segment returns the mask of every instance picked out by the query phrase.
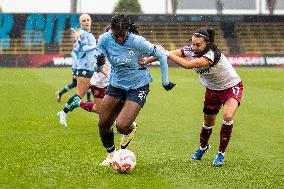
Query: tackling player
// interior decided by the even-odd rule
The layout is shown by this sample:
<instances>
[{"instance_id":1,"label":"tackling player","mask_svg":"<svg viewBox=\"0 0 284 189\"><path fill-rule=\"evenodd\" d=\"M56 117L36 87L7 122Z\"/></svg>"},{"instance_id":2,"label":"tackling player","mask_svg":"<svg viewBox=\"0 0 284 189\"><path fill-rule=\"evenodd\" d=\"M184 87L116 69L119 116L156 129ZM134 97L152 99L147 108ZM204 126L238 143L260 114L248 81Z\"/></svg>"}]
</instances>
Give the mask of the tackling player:
<instances>
[{"instance_id":1,"label":"tackling player","mask_svg":"<svg viewBox=\"0 0 284 189\"><path fill-rule=\"evenodd\" d=\"M233 117L240 104L243 90L243 85L241 79L227 59L214 44L214 38L215 34L214 30L205 28L200 28L193 34L191 45L169 52L170 51L165 51L168 57L176 63L186 69L194 69L199 75L201 84L206 88L203 112L204 112L204 121L202 124L200 135L200 146L192 157L191 160L200 160L204 154L210 147L208 142L215 124L217 115L222 105L224 108L223 119L220 134L220 138L219 149L213 162L214 166L223 166L225 151L231 136L233 125ZM151 58L140 61L140 64L146 64L155 60L154 58ZM186 60L185 58L189 59L191 60Z\"/></svg>"}]
</instances>

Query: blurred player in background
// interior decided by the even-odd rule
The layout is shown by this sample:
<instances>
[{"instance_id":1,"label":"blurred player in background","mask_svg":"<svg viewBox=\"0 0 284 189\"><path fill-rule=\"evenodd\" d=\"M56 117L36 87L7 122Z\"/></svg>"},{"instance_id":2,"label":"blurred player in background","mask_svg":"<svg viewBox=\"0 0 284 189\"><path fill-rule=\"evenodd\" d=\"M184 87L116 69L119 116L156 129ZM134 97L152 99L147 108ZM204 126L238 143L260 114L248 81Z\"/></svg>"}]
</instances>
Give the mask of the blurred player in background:
<instances>
[{"instance_id":1,"label":"blurred player in background","mask_svg":"<svg viewBox=\"0 0 284 189\"><path fill-rule=\"evenodd\" d=\"M76 94L69 98L68 102L65 105L62 111L58 112L57 114L59 117L60 122L63 126L67 126L67 120L66 122L67 113L75 108L74 103L76 103L76 101L80 101L85 95L90 85L90 80L94 72L94 66L93 61L96 47L96 40L94 36L90 31L91 31L91 17L87 14L82 14L79 19L80 21L80 27L81 27L78 31L78 40L77 40L79 52L78 50L78 63L76 75L77 77L77 89Z\"/></svg>"},{"instance_id":2,"label":"blurred player in background","mask_svg":"<svg viewBox=\"0 0 284 189\"><path fill-rule=\"evenodd\" d=\"M64 87L61 91L57 91L56 94L57 103L58 102L60 102L63 94L69 91L77 86L77 79L76 75L78 63L78 58L79 46L77 41L78 39L78 34L76 30L72 28L72 38L74 41L73 48L71 52L72 62L72 67L71 65L72 71L72 83L71 83L68 85L64 86ZM90 88L87 92L87 101L91 101L91 96L90 98L91 92Z\"/></svg>"},{"instance_id":3,"label":"blurred player in background","mask_svg":"<svg viewBox=\"0 0 284 189\"><path fill-rule=\"evenodd\" d=\"M77 80L76 76L78 61L78 56L79 46L77 42L77 39L78 37L76 32L73 28L72 30L72 38L74 41L73 48L71 53L72 61L72 79L72 83L68 85L64 86L64 87L61 91L57 91L56 94L57 103L58 102L60 102L63 94L69 91L77 86Z\"/></svg>"},{"instance_id":4,"label":"blurred player in background","mask_svg":"<svg viewBox=\"0 0 284 189\"><path fill-rule=\"evenodd\" d=\"M167 56L176 63L186 69L194 69L199 75L201 84L206 87L204 106L203 113L204 111L204 121L202 125L200 136L200 146L192 157L191 160L200 160L204 154L210 147L208 143L213 128L215 124L216 117L222 105L224 108L223 119L220 134L220 143L218 152L213 162L214 166L223 166L225 151L231 136L233 125L233 117L241 101L243 89L243 85L241 80L235 70L225 57L216 46L214 43L215 30L204 28L200 28L193 34L191 45L170 52L166 51ZM140 61L141 64L146 64L155 60L154 58L150 58L147 60ZM183 59L187 58L191 60Z\"/></svg>"},{"instance_id":5,"label":"blurred player in background","mask_svg":"<svg viewBox=\"0 0 284 189\"><path fill-rule=\"evenodd\" d=\"M92 94L94 98L94 102L88 101L90 102L77 101L77 105L76 103L75 106L79 106L83 109L89 112L94 112L98 114L99 112L102 100L105 95L106 90L109 83L108 81L111 68L111 66L108 60L106 59L105 63L101 71L97 73L98 72L94 72L90 82L90 87ZM104 31L106 32L110 30L110 25L109 25L105 27Z\"/></svg>"},{"instance_id":6,"label":"blurred player in background","mask_svg":"<svg viewBox=\"0 0 284 189\"><path fill-rule=\"evenodd\" d=\"M93 112L99 114L100 107L108 85L109 85L108 81L108 77L110 73L111 66L107 59L106 62L102 69L102 71L98 73L96 71L93 75L90 81L90 86L91 92L94 98L94 102L90 101L85 102L83 101L77 101L77 104L74 106L79 106L83 109L89 112Z\"/></svg>"},{"instance_id":7,"label":"blurred player in background","mask_svg":"<svg viewBox=\"0 0 284 189\"><path fill-rule=\"evenodd\" d=\"M133 123L146 101L149 90L149 83L153 80L147 68L138 64L138 62L143 55L151 55L159 58L161 63L162 79L162 84L166 90L170 90L176 85L168 81L168 71L167 58L164 52L156 48L156 46L147 41L142 37L138 35L137 27L134 24L126 15L114 15L111 20L111 31L105 33L99 36L98 48L103 54L98 56L97 61L98 68L105 64L104 54L106 55L112 66L108 87L100 109L99 120L99 131L102 142L108 154L107 158L99 165L106 166L110 165L110 161L113 153L115 151L114 134L112 126L116 119L116 123L117 131L125 136L120 143L123 145L128 145L133 138L132 132L133 133L137 127Z\"/></svg>"}]
</instances>

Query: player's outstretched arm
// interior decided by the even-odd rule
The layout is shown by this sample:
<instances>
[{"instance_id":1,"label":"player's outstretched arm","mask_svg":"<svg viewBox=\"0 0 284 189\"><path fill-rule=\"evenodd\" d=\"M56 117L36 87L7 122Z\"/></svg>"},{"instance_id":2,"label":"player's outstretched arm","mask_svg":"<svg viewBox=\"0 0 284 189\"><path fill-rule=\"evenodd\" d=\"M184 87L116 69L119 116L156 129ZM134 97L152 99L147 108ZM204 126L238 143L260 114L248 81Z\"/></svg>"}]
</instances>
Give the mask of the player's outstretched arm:
<instances>
[{"instance_id":1,"label":"player's outstretched arm","mask_svg":"<svg viewBox=\"0 0 284 189\"><path fill-rule=\"evenodd\" d=\"M168 51L166 51L166 53L167 57L174 61L177 64L181 66L186 69L190 69L202 67L210 64L210 62L206 59L202 57L201 58L197 58L192 60L187 60L176 55Z\"/></svg>"},{"instance_id":2,"label":"player's outstretched arm","mask_svg":"<svg viewBox=\"0 0 284 189\"><path fill-rule=\"evenodd\" d=\"M154 56L158 58L160 62L160 66L162 75L162 84L165 89L166 90L168 91L172 89L176 84L173 83L168 81L168 70L167 57L165 53L161 50L157 48L155 53Z\"/></svg>"}]
</instances>

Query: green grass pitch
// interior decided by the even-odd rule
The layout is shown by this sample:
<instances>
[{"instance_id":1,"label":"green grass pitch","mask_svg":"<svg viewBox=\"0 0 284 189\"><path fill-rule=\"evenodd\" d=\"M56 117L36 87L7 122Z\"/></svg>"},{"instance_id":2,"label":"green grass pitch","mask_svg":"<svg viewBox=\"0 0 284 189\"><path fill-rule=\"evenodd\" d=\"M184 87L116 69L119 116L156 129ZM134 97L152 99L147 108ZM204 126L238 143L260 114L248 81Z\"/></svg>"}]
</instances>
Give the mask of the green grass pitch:
<instances>
[{"instance_id":1,"label":"green grass pitch","mask_svg":"<svg viewBox=\"0 0 284 189\"><path fill-rule=\"evenodd\" d=\"M221 111L210 141L212 147L201 161L192 162L190 158L198 146L200 128L203 118L202 107L203 109L204 88L200 85L198 77L193 71L179 68L169 68L170 80L178 84L173 91L167 92L162 88L159 68L151 68L150 70L155 79L151 85L147 103L140 113L137 119L139 126L134 140L130 147L137 157L137 165L131 174L118 174L110 167L101 167L97 164L106 157L98 133L98 116L78 108L67 116L68 128L62 128L55 113L61 110L68 98L74 93L74 89L62 97L62 103L56 103L55 92L71 81L71 68L12 69L0 68L0 77L0 188L152 188L245 188L284 188L284 152L283 148L284 140L284 69L276 68L238 68L237 70L244 83L244 94L242 103L234 118L234 126L232 138L226 153L224 166L220 168L213 167L212 162L218 149L220 124L222 119ZM115 139L118 147L120 135L116 134Z\"/></svg>"}]
</instances>

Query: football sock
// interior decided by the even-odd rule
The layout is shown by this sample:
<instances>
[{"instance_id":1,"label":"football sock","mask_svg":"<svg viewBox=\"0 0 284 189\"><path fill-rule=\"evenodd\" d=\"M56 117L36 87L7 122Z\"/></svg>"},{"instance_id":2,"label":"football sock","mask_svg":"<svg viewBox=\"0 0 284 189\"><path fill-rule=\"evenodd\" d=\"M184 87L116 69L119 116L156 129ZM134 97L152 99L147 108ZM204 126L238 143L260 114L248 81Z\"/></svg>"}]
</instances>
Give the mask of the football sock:
<instances>
[{"instance_id":1,"label":"football sock","mask_svg":"<svg viewBox=\"0 0 284 189\"><path fill-rule=\"evenodd\" d=\"M112 130L111 133L105 134L100 134L101 140L103 144L103 145L108 153L110 153L114 151L115 150L114 137L114 133Z\"/></svg>"},{"instance_id":2,"label":"football sock","mask_svg":"<svg viewBox=\"0 0 284 189\"><path fill-rule=\"evenodd\" d=\"M80 105L81 108L89 112L95 112L93 110L93 106L96 104L93 102L81 102Z\"/></svg>"},{"instance_id":3,"label":"football sock","mask_svg":"<svg viewBox=\"0 0 284 189\"><path fill-rule=\"evenodd\" d=\"M87 101L91 101L91 91L92 90L88 89L86 94L87 96Z\"/></svg>"},{"instance_id":4,"label":"football sock","mask_svg":"<svg viewBox=\"0 0 284 189\"><path fill-rule=\"evenodd\" d=\"M65 105L63 109L63 111L67 114L70 110L70 105L73 101L76 96L79 96L76 94L74 95L71 97L70 97L68 101Z\"/></svg>"},{"instance_id":5,"label":"football sock","mask_svg":"<svg viewBox=\"0 0 284 189\"><path fill-rule=\"evenodd\" d=\"M69 90L77 86L77 79L74 79L73 77L72 83L68 85Z\"/></svg>"},{"instance_id":6,"label":"football sock","mask_svg":"<svg viewBox=\"0 0 284 189\"><path fill-rule=\"evenodd\" d=\"M228 121L230 122L224 121L223 122L220 132L220 139L219 152L220 152L224 153L228 144L230 140L231 135L233 126L233 121Z\"/></svg>"},{"instance_id":7,"label":"football sock","mask_svg":"<svg viewBox=\"0 0 284 189\"><path fill-rule=\"evenodd\" d=\"M59 93L61 95L69 91L70 89L67 84Z\"/></svg>"},{"instance_id":8,"label":"football sock","mask_svg":"<svg viewBox=\"0 0 284 189\"><path fill-rule=\"evenodd\" d=\"M68 85L67 85L58 93L61 95L67 92L73 88L77 86L77 80L73 78L72 83Z\"/></svg>"},{"instance_id":9,"label":"football sock","mask_svg":"<svg viewBox=\"0 0 284 189\"><path fill-rule=\"evenodd\" d=\"M206 150L207 148L207 146L204 147L204 148L200 146L200 148L199 146L200 150Z\"/></svg>"},{"instance_id":10,"label":"football sock","mask_svg":"<svg viewBox=\"0 0 284 189\"><path fill-rule=\"evenodd\" d=\"M204 122L203 125L201 129L200 136L200 146L201 148L199 149L206 149L206 145L208 144L209 139L211 135L213 126L209 127L205 125L204 126Z\"/></svg>"}]
</instances>

